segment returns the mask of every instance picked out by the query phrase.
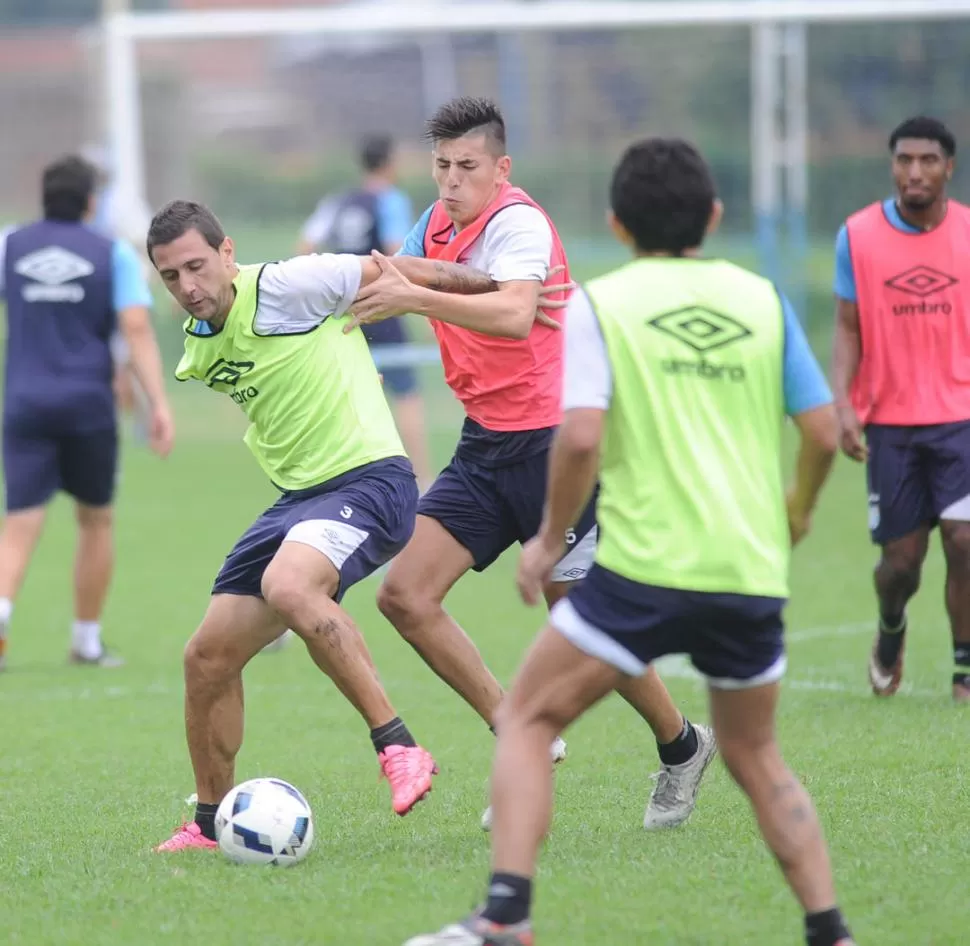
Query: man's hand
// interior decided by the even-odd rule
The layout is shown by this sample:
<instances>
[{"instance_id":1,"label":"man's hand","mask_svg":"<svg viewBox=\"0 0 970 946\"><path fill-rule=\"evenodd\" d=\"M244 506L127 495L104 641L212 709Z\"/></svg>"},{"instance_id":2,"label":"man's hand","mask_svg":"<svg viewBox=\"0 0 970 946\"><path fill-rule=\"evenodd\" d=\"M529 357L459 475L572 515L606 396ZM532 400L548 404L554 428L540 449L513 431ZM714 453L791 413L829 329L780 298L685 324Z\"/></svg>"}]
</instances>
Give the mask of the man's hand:
<instances>
[{"instance_id":1,"label":"man's hand","mask_svg":"<svg viewBox=\"0 0 970 946\"><path fill-rule=\"evenodd\" d=\"M524 545L517 570L516 584L523 601L530 606L534 606L543 599L543 591L551 576L554 566L561 558L565 550L564 538L557 541L546 540L541 533Z\"/></svg>"},{"instance_id":2,"label":"man's hand","mask_svg":"<svg viewBox=\"0 0 970 946\"><path fill-rule=\"evenodd\" d=\"M352 317L342 331L347 334L363 324L376 323L414 311L419 306L414 296L418 288L411 282L395 267L390 259L376 250L371 253L380 270L380 276L375 280L360 290L349 310Z\"/></svg>"},{"instance_id":3,"label":"man's hand","mask_svg":"<svg viewBox=\"0 0 970 946\"><path fill-rule=\"evenodd\" d=\"M174 422L167 404L161 404L151 409L149 441L152 451L162 458L167 457L173 448L175 433Z\"/></svg>"},{"instance_id":4,"label":"man's hand","mask_svg":"<svg viewBox=\"0 0 970 946\"><path fill-rule=\"evenodd\" d=\"M864 439L862 427L857 414L851 404L844 404L837 407L837 414L839 426L841 448L848 458L861 463L867 459L868 451Z\"/></svg>"},{"instance_id":5,"label":"man's hand","mask_svg":"<svg viewBox=\"0 0 970 946\"><path fill-rule=\"evenodd\" d=\"M536 322L549 328L560 329L562 324L545 313L549 310L557 310L567 308L569 300L569 294L577 287L575 283L569 281L567 282L541 286L538 293L536 316ZM566 270L566 266L561 264L549 270L547 279ZM566 298L557 300L547 299L548 296L554 295L566 292Z\"/></svg>"},{"instance_id":6,"label":"man's hand","mask_svg":"<svg viewBox=\"0 0 970 946\"><path fill-rule=\"evenodd\" d=\"M792 547L796 546L808 533L811 527L811 514L800 508L793 492L789 492L786 498L787 513Z\"/></svg>"}]
</instances>

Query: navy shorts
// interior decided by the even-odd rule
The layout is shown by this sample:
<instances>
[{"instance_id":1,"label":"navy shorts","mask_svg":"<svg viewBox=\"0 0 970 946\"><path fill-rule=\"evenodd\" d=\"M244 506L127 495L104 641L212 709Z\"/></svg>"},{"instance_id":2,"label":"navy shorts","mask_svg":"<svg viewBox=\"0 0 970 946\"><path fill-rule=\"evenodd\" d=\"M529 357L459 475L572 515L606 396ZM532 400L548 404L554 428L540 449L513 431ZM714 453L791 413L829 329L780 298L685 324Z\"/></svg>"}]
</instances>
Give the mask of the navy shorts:
<instances>
[{"instance_id":1,"label":"navy shorts","mask_svg":"<svg viewBox=\"0 0 970 946\"><path fill-rule=\"evenodd\" d=\"M778 682L786 671L782 613L786 601L779 598L687 591L638 583L594 563L585 580L553 607L549 620L556 629L581 650L632 676L640 676L653 661L666 655L686 654L712 687L738 689Z\"/></svg>"},{"instance_id":2,"label":"navy shorts","mask_svg":"<svg viewBox=\"0 0 970 946\"><path fill-rule=\"evenodd\" d=\"M934 526L941 520L970 521L970 421L917 427L870 425L865 429L869 453L867 469L870 532L875 543L882 545L910 534L927 525Z\"/></svg>"},{"instance_id":3,"label":"navy shorts","mask_svg":"<svg viewBox=\"0 0 970 946\"><path fill-rule=\"evenodd\" d=\"M473 556L475 571L483 571L513 544L527 542L539 532L544 506L552 430L539 450L519 459L509 457L499 464L480 461L459 450L418 503L418 514L435 519ZM553 571L552 580L558 582L576 581L584 577L593 561L597 537L594 495L574 528L566 534L567 552ZM533 435L543 432L524 432L520 439L518 434L506 435L506 441L538 442ZM472 422L466 422L466 432Z\"/></svg>"},{"instance_id":4,"label":"navy shorts","mask_svg":"<svg viewBox=\"0 0 970 946\"><path fill-rule=\"evenodd\" d=\"M341 578L335 600L339 601L349 588L383 566L404 547L413 533L418 495L418 490L411 462L401 456L366 464L314 488L285 493L252 524L229 553L214 583L213 594L224 593L260 597L263 574L284 541L295 541L316 548L334 564Z\"/></svg>"},{"instance_id":5,"label":"navy shorts","mask_svg":"<svg viewBox=\"0 0 970 946\"><path fill-rule=\"evenodd\" d=\"M116 486L118 451L118 436L116 427L81 433L67 433L37 425L20 424L14 419L5 419L3 433L3 459L6 510L10 512L46 505L58 491L65 491L81 504L93 507L105 507L112 503Z\"/></svg>"},{"instance_id":6,"label":"navy shorts","mask_svg":"<svg viewBox=\"0 0 970 946\"><path fill-rule=\"evenodd\" d=\"M380 349L385 347L391 350L398 346L405 345L408 341L401 318L392 318L381 322L364 325L361 328L371 350L376 357ZM417 381L414 369L408 365L383 368L379 367L384 385L393 396L402 397L417 391Z\"/></svg>"}]
</instances>

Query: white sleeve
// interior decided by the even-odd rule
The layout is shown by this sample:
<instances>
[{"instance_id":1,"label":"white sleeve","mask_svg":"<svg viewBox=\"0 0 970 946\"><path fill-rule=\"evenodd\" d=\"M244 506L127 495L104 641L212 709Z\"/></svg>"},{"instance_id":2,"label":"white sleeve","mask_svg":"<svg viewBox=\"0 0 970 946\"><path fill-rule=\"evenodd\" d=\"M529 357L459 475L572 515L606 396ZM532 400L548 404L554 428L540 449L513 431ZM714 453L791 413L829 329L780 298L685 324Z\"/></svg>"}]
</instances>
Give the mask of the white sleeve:
<instances>
[{"instance_id":1,"label":"white sleeve","mask_svg":"<svg viewBox=\"0 0 970 946\"><path fill-rule=\"evenodd\" d=\"M362 276L360 257L348 254L314 254L265 265L259 284L258 305L254 326L257 333L265 335L294 334L311 330L330 317L340 317L345 313L358 293Z\"/></svg>"},{"instance_id":2,"label":"white sleeve","mask_svg":"<svg viewBox=\"0 0 970 946\"><path fill-rule=\"evenodd\" d=\"M595 313L585 292L578 289L572 293L565 315L564 362L563 395L562 406L564 411L579 408L608 409L612 394L612 372L604 339Z\"/></svg>"},{"instance_id":3,"label":"white sleeve","mask_svg":"<svg viewBox=\"0 0 970 946\"><path fill-rule=\"evenodd\" d=\"M480 251L482 263L478 263L479 254L475 253L474 265L480 265L495 282L533 280L544 282L547 277L553 246L552 231L543 213L531 205L514 205L499 212L487 225L481 237Z\"/></svg>"}]
</instances>

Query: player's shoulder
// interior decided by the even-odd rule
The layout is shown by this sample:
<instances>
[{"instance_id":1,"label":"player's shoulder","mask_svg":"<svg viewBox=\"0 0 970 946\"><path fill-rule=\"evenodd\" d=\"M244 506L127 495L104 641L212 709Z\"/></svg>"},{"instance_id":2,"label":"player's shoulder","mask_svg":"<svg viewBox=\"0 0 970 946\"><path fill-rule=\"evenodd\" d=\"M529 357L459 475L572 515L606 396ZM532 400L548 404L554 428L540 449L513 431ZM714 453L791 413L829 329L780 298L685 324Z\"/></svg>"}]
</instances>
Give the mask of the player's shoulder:
<instances>
[{"instance_id":1,"label":"player's shoulder","mask_svg":"<svg viewBox=\"0 0 970 946\"><path fill-rule=\"evenodd\" d=\"M545 251L551 246L553 233L549 221L540 209L530 204L521 203L509 205L497 211L485 226L482 237L485 244L491 246L499 246L507 241L514 241L517 245L527 243Z\"/></svg>"}]
</instances>

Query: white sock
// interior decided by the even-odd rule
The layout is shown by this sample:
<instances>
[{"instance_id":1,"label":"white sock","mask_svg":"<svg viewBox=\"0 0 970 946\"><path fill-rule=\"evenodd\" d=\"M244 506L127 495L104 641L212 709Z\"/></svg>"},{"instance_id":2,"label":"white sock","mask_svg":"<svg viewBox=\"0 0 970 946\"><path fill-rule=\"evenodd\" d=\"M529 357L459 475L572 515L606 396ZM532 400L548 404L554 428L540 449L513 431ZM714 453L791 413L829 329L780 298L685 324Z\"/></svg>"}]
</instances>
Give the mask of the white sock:
<instances>
[{"instance_id":1,"label":"white sock","mask_svg":"<svg viewBox=\"0 0 970 946\"><path fill-rule=\"evenodd\" d=\"M0 598L0 637L5 637L7 628L11 618L13 609L13 602L8 598Z\"/></svg>"},{"instance_id":2,"label":"white sock","mask_svg":"<svg viewBox=\"0 0 970 946\"><path fill-rule=\"evenodd\" d=\"M72 641L73 649L81 656L87 659L93 659L98 657L102 654L101 633L101 626L99 621L82 621L74 620L72 627Z\"/></svg>"}]
</instances>

